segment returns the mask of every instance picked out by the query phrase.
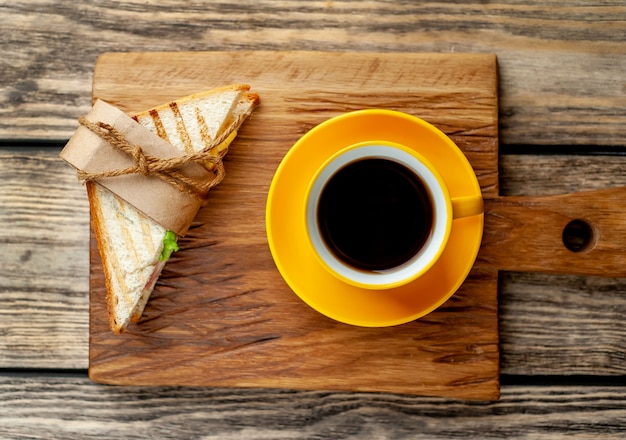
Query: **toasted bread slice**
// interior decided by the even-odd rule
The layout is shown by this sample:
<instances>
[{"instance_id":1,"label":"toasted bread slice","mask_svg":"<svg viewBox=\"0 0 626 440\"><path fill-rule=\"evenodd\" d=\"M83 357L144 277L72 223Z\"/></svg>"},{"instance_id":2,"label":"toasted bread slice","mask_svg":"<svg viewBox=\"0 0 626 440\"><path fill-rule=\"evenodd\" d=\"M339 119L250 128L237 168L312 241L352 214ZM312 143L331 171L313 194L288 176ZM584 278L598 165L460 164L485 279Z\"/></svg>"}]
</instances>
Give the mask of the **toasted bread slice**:
<instances>
[{"instance_id":1,"label":"toasted bread slice","mask_svg":"<svg viewBox=\"0 0 626 440\"><path fill-rule=\"evenodd\" d=\"M159 261L166 232L165 228L152 220L99 184L92 182L86 182L94 228L103 265L107 291L107 304L110 327L115 334L123 332L131 321L138 321L166 261ZM258 96L248 92L249 87L245 85L235 85L192 95L135 115L134 119L183 152L189 153L201 151L212 145L216 139L224 139L214 151L221 156L225 155L240 126L258 104ZM207 168L211 169L214 164L208 163Z\"/></svg>"}]
</instances>

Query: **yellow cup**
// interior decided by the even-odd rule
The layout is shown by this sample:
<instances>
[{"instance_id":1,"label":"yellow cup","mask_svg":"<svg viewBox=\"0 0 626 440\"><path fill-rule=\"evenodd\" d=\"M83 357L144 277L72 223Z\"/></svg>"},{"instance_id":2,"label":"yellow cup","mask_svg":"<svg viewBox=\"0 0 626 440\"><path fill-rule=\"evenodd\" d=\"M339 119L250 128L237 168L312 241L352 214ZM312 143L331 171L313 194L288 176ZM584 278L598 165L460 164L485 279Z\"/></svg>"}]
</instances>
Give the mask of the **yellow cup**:
<instances>
[{"instance_id":1,"label":"yellow cup","mask_svg":"<svg viewBox=\"0 0 626 440\"><path fill-rule=\"evenodd\" d=\"M483 201L481 195L452 198L444 180L431 162L414 150L398 143L381 140L373 140L351 145L335 153L318 168L307 189L305 215L307 236L316 256L323 267L343 282L360 288L382 290L395 288L414 281L428 271L438 260L447 245L454 219L477 215L483 213Z\"/></svg>"}]
</instances>

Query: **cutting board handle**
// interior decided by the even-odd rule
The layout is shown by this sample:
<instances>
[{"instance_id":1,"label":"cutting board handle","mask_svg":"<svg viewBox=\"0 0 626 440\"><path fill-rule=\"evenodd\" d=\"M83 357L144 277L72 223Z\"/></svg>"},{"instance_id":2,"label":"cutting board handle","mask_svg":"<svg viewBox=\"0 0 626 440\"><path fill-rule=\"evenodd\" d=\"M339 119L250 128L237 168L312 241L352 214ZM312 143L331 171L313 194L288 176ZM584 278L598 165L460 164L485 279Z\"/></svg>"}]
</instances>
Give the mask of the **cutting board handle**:
<instances>
[{"instance_id":1,"label":"cutting board handle","mask_svg":"<svg viewBox=\"0 0 626 440\"><path fill-rule=\"evenodd\" d=\"M485 230L479 260L501 270L529 272L560 273L579 275L594 275L612 277L626 277L626 186L609 189L589 191L563 195L532 197L502 197L485 200Z\"/></svg>"}]
</instances>

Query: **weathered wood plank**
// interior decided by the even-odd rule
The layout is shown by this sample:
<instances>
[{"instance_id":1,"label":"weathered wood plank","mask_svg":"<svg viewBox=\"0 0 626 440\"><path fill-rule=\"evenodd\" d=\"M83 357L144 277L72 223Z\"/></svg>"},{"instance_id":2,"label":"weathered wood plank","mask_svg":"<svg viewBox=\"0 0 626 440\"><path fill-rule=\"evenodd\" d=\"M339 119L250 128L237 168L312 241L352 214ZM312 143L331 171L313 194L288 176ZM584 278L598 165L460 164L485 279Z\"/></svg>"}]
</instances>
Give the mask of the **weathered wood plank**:
<instances>
[{"instance_id":1,"label":"weathered wood plank","mask_svg":"<svg viewBox=\"0 0 626 440\"><path fill-rule=\"evenodd\" d=\"M189 438L210 439L273 438L308 439L368 438L390 439L515 438L552 439L623 439L626 432L626 394L621 386L591 386L574 388L566 386L508 386L503 388L501 401L488 403L387 394L284 391L261 389L111 387L93 384L85 377L52 376L32 377L0 375L0 438L61 438L69 440L91 437L144 439L148 438L171 439Z\"/></svg>"},{"instance_id":2,"label":"weathered wood plank","mask_svg":"<svg viewBox=\"0 0 626 440\"><path fill-rule=\"evenodd\" d=\"M626 312L626 279L561 275L544 275L528 273L502 273L500 277L500 330L502 357L502 371L511 374L555 375L560 374L621 374L625 374L626 328L622 318ZM626 156L598 156L578 155L572 156L500 155L500 193L509 196L532 196L564 194L588 190L594 190L626 185ZM570 364L564 369L561 363L564 358L570 359Z\"/></svg>"},{"instance_id":3,"label":"weathered wood plank","mask_svg":"<svg viewBox=\"0 0 626 440\"><path fill-rule=\"evenodd\" d=\"M39 0L11 2L0 6L2 58L0 65L0 139L67 139L75 129L77 116L86 113L90 105L91 79L97 55L106 51L255 50L307 50L413 52L476 52L497 54L500 70L501 143L505 144L600 145L626 145L626 89L623 82L626 69L626 6L621 2L608 2L594 7L581 0L571 0L554 3L506 0L496 3L419 2L384 0L366 2L342 1L299 2L270 0L223 3L212 2L192 3L160 2L156 4L126 1L117 3L101 2L85 4L78 9L72 1Z\"/></svg>"},{"instance_id":4,"label":"weathered wood plank","mask_svg":"<svg viewBox=\"0 0 626 440\"><path fill-rule=\"evenodd\" d=\"M502 357L502 370L508 374L539 375L598 375L626 375L626 278L581 277L562 275L549 276L527 273L514 273L502 272L500 278L500 311L499 320Z\"/></svg>"},{"instance_id":5,"label":"weathered wood plank","mask_svg":"<svg viewBox=\"0 0 626 440\"><path fill-rule=\"evenodd\" d=\"M3 367L40 367L85 368L87 360L88 330L88 280L89 218L87 197L84 189L77 181L75 175L58 157L59 149L24 150L7 148L0 151L0 282L0 361Z\"/></svg>"},{"instance_id":6,"label":"weathered wood plank","mask_svg":"<svg viewBox=\"0 0 626 440\"><path fill-rule=\"evenodd\" d=\"M88 348L88 208L84 188L76 181L73 171L57 157L59 149L24 149L0 148L0 311L0 368L87 368ZM506 273L501 276L500 293L500 321L502 372L506 374L565 374L626 375L626 329L623 318L626 314L626 281L621 279ZM558 186L557 192L579 191L585 189L626 185L626 156L583 157L561 156L506 156L501 157L502 188L505 195L548 193L552 183ZM528 172L535 172L535 179L527 180Z\"/></svg>"},{"instance_id":7,"label":"weathered wood plank","mask_svg":"<svg viewBox=\"0 0 626 440\"><path fill-rule=\"evenodd\" d=\"M543 196L565 194L583 191L605 189L620 186L626 186L626 156L560 155L547 155L527 154L515 155L501 154L499 158L500 168L500 194L508 196Z\"/></svg>"}]
</instances>

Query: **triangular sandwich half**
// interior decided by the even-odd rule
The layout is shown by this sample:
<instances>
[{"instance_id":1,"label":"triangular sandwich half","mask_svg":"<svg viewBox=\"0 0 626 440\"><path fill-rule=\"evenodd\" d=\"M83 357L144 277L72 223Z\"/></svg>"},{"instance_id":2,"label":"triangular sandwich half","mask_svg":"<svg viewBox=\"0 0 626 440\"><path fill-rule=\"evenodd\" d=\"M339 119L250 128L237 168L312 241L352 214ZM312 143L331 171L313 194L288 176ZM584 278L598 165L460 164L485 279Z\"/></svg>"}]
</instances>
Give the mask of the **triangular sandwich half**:
<instances>
[{"instance_id":1,"label":"triangular sandwich half","mask_svg":"<svg viewBox=\"0 0 626 440\"><path fill-rule=\"evenodd\" d=\"M177 250L175 235L149 218L102 186L93 182L86 182L91 214L106 281L108 316L111 330L117 334L122 333L131 321L138 321L169 255L172 247ZM249 85L234 85L188 96L178 100L138 114L132 118L183 152L190 153L201 151L213 144L215 139L224 138L223 142L213 151L223 157L226 153L240 126L259 103L257 94L248 93ZM207 168L211 169L214 164L208 163Z\"/></svg>"}]
</instances>

